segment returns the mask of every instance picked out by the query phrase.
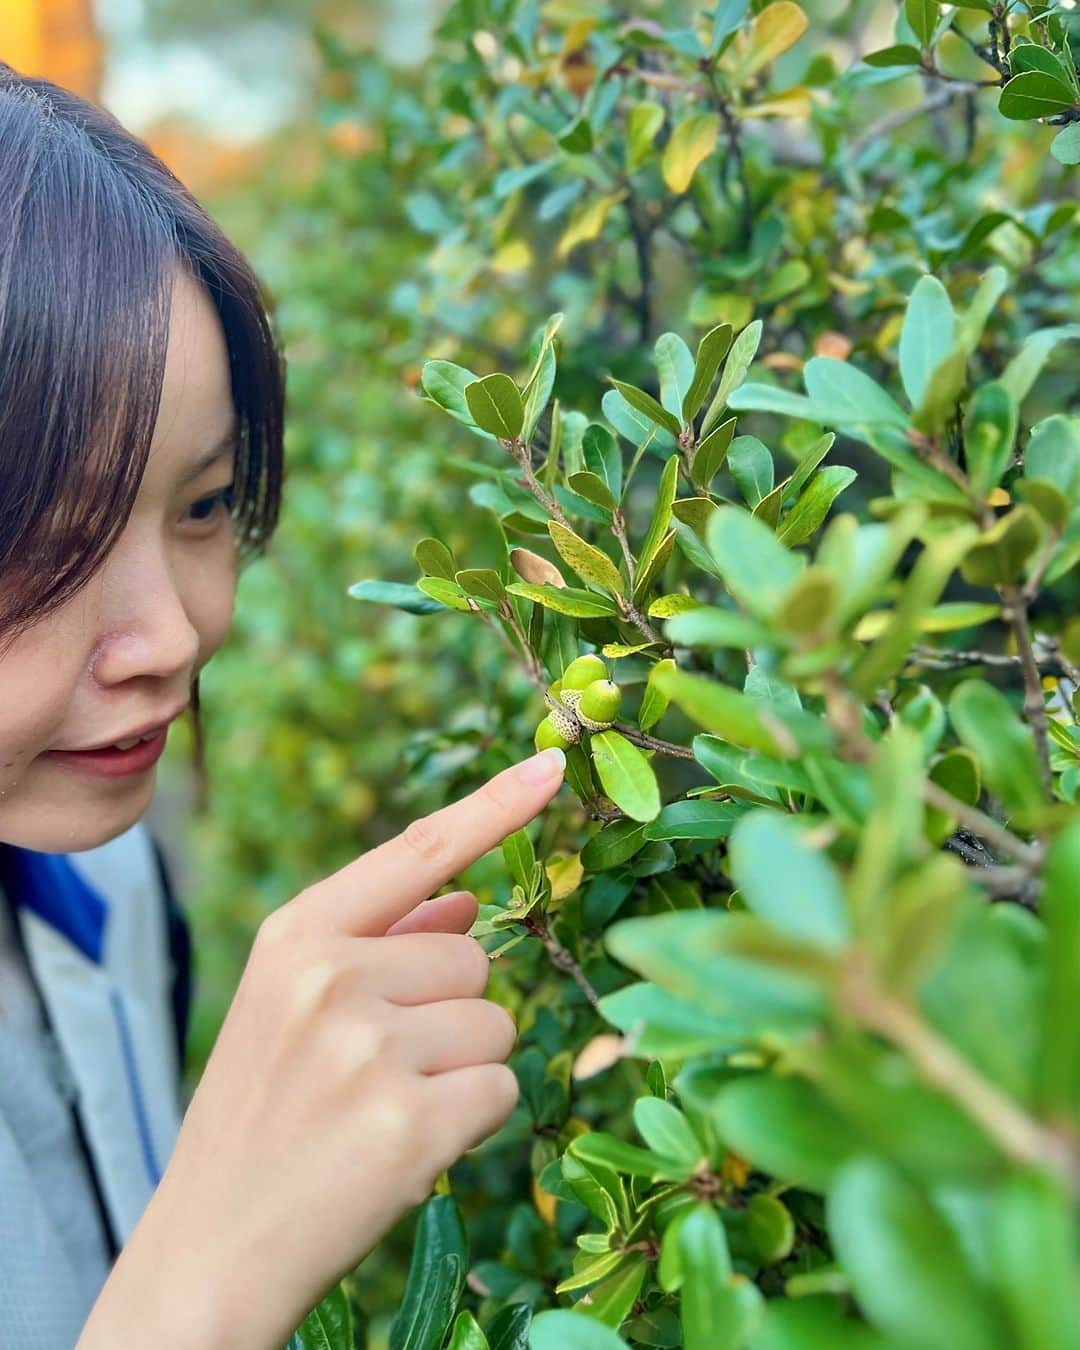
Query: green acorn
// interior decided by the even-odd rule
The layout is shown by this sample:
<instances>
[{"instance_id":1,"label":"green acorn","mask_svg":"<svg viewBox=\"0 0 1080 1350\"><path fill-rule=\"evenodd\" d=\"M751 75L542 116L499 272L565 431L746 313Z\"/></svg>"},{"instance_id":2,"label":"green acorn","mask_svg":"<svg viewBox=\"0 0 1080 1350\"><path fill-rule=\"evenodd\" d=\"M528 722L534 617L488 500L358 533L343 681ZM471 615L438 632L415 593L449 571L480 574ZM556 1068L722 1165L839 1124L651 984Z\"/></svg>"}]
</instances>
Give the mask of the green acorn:
<instances>
[{"instance_id":1,"label":"green acorn","mask_svg":"<svg viewBox=\"0 0 1080 1350\"><path fill-rule=\"evenodd\" d=\"M580 702L581 694L590 684L606 678L607 670L602 660L594 654L587 654L573 660L565 669L560 682L561 690L558 696L564 705L576 710Z\"/></svg>"},{"instance_id":2,"label":"green acorn","mask_svg":"<svg viewBox=\"0 0 1080 1350\"><path fill-rule=\"evenodd\" d=\"M563 691L570 690L583 690L595 681L605 679L607 675L607 669L601 658L592 653L575 658L566 668L562 674L561 681Z\"/></svg>"},{"instance_id":3,"label":"green acorn","mask_svg":"<svg viewBox=\"0 0 1080 1350\"><path fill-rule=\"evenodd\" d=\"M577 718L585 729L591 732L602 731L612 726L617 718L621 702L621 691L615 683L607 679L598 679L591 683L582 693L576 709Z\"/></svg>"},{"instance_id":4,"label":"green acorn","mask_svg":"<svg viewBox=\"0 0 1080 1350\"><path fill-rule=\"evenodd\" d=\"M538 725L534 735L534 743L538 752L548 748L557 748L565 750L580 739L580 728L575 722L573 730L575 734L571 737L564 735L562 730L556 724L551 715L547 715Z\"/></svg>"},{"instance_id":5,"label":"green acorn","mask_svg":"<svg viewBox=\"0 0 1080 1350\"><path fill-rule=\"evenodd\" d=\"M549 707L548 714L536 729L535 740L537 750L542 751L552 745L558 745L561 752L577 744L582 736L582 730L574 714L570 713L563 707Z\"/></svg>"}]
</instances>

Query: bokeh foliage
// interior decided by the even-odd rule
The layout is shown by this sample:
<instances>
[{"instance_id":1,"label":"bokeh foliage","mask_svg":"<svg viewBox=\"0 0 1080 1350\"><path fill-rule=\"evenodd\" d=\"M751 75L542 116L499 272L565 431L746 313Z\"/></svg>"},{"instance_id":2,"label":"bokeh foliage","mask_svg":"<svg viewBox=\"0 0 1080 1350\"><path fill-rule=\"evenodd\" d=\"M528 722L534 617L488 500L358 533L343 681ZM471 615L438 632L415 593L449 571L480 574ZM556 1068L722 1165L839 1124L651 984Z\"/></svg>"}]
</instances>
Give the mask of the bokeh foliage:
<instances>
[{"instance_id":1,"label":"bokeh foliage","mask_svg":"<svg viewBox=\"0 0 1080 1350\"><path fill-rule=\"evenodd\" d=\"M221 212L276 294L289 357L289 505L272 556L244 577L234 638L204 676L213 800L201 832L199 1057L205 1053L259 917L299 888L527 751L550 684L581 651L601 652L629 704L616 727L573 748L568 787L538 827L472 869L497 996L518 1017L521 1105L499 1137L460 1164L421 1220L392 1346L498 1347L1034 1347L1075 1345L1079 975L1075 570L1080 557L1080 431L1075 337L1080 265L1074 143L1080 112L1071 11L978 0L943 12L937 3L642 5L463 0L448 7L424 67L400 72L322 32L324 156L311 186L287 192L271 177ZM344 1299L319 1315L342 1337L381 1346L403 1286L411 1226L384 1244L349 1284L357 1326Z\"/></svg>"}]
</instances>

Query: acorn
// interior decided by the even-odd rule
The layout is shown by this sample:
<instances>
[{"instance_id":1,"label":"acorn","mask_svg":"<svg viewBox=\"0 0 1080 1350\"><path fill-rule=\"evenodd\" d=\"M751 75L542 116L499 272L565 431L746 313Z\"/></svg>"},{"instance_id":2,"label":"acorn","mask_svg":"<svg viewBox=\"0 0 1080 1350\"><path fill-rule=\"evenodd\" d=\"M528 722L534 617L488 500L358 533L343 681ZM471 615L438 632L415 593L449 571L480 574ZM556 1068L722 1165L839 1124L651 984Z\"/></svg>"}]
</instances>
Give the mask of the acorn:
<instances>
[{"instance_id":1,"label":"acorn","mask_svg":"<svg viewBox=\"0 0 1080 1350\"><path fill-rule=\"evenodd\" d=\"M559 696L564 705L574 709L578 707L582 691L596 681L606 679L607 669L603 661L595 654L587 654L574 659L566 668L561 678L561 690Z\"/></svg>"},{"instance_id":2,"label":"acorn","mask_svg":"<svg viewBox=\"0 0 1080 1350\"><path fill-rule=\"evenodd\" d=\"M561 707L550 707L547 715L538 725L534 739L538 750L552 746L565 749L579 741L581 737L581 727L573 713Z\"/></svg>"},{"instance_id":3,"label":"acorn","mask_svg":"<svg viewBox=\"0 0 1080 1350\"><path fill-rule=\"evenodd\" d=\"M590 732L599 732L612 726L617 718L621 702L621 691L615 683L607 679L600 679L591 683L581 694L576 710L577 717L582 726Z\"/></svg>"}]
</instances>

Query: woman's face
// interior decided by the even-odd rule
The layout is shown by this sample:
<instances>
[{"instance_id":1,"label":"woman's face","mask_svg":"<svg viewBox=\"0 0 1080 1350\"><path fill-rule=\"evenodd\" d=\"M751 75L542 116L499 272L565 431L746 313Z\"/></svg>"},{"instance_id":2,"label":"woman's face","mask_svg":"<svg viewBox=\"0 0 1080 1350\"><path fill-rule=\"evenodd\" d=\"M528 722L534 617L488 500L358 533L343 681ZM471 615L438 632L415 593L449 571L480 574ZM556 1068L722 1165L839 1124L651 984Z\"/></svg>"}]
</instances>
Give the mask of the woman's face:
<instances>
[{"instance_id":1,"label":"woman's face","mask_svg":"<svg viewBox=\"0 0 1080 1350\"><path fill-rule=\"evenodd\" d=\"M224 333L208 293L181 268L175 282L161 402L146 469L129 522L102 566L76 595L0 651L0 841L48 852L78 851L101 845L134 824L149 804L167 724L189 704L193 678L222 642L231 620L235 588L235 546L226 493L233 479L234 451L229 443L236 426ZM109 747L155 731L159 734L127 751Z\"/></svg>"}]
</instances>

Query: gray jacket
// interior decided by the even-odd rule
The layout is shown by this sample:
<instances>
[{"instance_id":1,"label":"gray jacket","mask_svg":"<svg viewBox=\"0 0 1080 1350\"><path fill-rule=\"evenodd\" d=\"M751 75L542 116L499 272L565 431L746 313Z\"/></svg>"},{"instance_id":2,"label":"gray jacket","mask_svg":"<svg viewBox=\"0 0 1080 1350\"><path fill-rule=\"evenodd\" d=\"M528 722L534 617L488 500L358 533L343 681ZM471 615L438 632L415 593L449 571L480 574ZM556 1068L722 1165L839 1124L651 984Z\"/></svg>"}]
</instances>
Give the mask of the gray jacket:
<instances>
[{"instance_id":1,"label":"gray jacket","mask_svg":"<svg viewBox=\"0 0 1080 1350\"><path fill-rule=\"evenodd\" d=\"M71 1350L117 1251L145 1209L174 1143L182 1112L176 994L175 920L153 842L141 824L99 848L70 855L46 855L4 846L0 852L0 1350Z\"/></svg>"}]
</instances>

